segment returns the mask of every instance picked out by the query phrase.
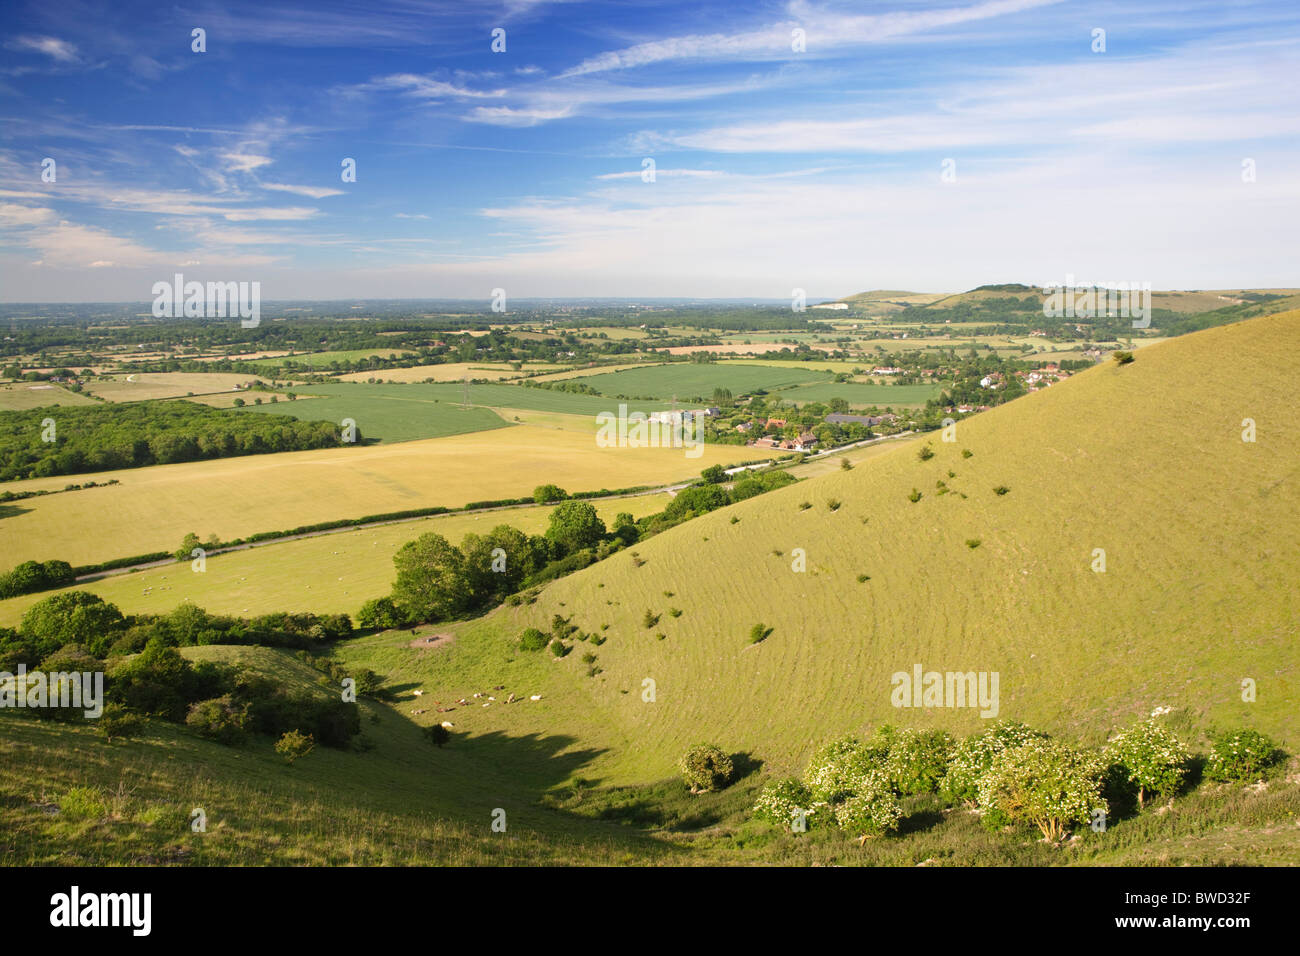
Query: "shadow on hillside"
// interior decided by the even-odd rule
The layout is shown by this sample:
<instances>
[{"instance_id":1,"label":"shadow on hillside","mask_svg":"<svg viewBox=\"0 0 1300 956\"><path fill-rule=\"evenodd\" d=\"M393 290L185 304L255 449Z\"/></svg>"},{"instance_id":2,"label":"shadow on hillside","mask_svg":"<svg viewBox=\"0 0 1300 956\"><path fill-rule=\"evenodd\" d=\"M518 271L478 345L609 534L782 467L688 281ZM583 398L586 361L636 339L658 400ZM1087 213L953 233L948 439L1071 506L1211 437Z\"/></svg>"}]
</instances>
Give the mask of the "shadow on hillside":
<instances>
[{"instance_id":1,"label":"shadow on hillside","mask_svg":"<svg viewBox=\"0 0 1300 956\"><path fill-rule=\"evenodd\" d=\"M9 503L0 504L0 519L11 517L30 512L32 509Z\"/></svg>"}]
</instances>

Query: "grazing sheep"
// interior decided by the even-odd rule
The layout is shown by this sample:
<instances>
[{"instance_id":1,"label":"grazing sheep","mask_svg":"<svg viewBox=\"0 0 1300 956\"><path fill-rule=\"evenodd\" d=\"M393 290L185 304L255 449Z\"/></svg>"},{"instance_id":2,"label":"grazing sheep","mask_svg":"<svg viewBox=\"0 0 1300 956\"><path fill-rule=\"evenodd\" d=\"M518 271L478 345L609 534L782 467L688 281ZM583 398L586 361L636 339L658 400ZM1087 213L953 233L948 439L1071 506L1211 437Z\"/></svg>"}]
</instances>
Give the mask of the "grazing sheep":
<instances>
[{"instance_id":1,"label":"grazing sheep","mask_svg":"<svg viewBox=\"0 0 1300 956\"><path fill-rule=\"evenodd\" d=\"M512 703L516 701L516 697L515 694L511 693L508 698L506 702L508 703Z\"/></svg>"},{"instance_id":2,"label":"grazing sheep","mask_svg":"<svg viewBox=\"0 0 1300 956\"><path fill-rule=\"evenodd\" d=\"M454 724L449 721L444 721L440 723L442 727L449 730L453 728Z\"/></svg>"},{"instance_id":3,"label":"grazing sheep","mask_svg":"<svg viewBox=\"0 0 1300 956\"><path fill-rule=\"evenodd\" d=\"M542 699L542 694L531 695L530 700L535 701Z\"/></svg>"},{"instance_id":4,"label":"grazing sheep","mask_svg":"<svg viewBox=\"0 0 1300 956\"><path fill-rule=\"evenodd\" d=\"M418 689L413 691L413 695L417 697L422 696L425 691Z\"/></svg>"},{"instance_id":5,"label":"grazing sheep","mask_svg":"<svg viewBox=\"0 0 1300 956\"><path fill-rule=\"evenodd\" d=\"M420 715L426 712L422 709L416 709L411 712L412 715Z\"/></svg>"}]
</instances>

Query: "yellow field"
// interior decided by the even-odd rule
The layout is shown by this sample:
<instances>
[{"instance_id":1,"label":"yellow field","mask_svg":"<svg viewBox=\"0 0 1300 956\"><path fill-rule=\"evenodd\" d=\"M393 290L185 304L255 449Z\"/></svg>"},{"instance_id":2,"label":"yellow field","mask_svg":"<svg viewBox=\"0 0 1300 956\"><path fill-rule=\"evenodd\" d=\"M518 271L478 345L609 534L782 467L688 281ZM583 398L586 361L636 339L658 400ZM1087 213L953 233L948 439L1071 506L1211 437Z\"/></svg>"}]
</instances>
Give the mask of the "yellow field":
<instances>
[{"instance_id":1,"label":"yellow field","mask_svg":"<svg viewBox=\"0 0 1300 956\"><path fill-rule=\"evenodd\" d=\"M41 383L19 383L15 384L0 386L0 411L18 411L54 405L81 405L94 404L93 400L82 395L68 391L60 386Z\"/></svg>"},{"instance_id":2,"label":"yellow field","mask_svg":"<svg viewBox=\"0 0 1300 956\"><path fill-rule=\"evenodd\" d=\"M25 560L64 559L76 565L177 547L187 531L227 539L334 519L441 505L455 508L471 501L526 496L539 484L554 483L571 491L666 483L695 476L708 465L763 457L752 449L734 446L706 446L698 458L687 458L681 448L598 448L591 433L521 425L481 433L384 445L250 456L77 476L77 482L117 480L122 484L23 500L10 506L15 511L0 521L0 551L5 570ZM6 490L58 489L69 483L67 475L7 483Z\"/></svg>"},{"instance_id":3,"label":"yellow field","mask_svg":"<svg viewBox=\"0 0 1300 956\"><path fill-rule=\"evenodd\" d=\"M115 376L112 380L87 382L85 387L88 392L110 401L119 402L183 397L190 393L195 394L228 391L234 391L236 385L260 380L257 376L234 373L196 373L170 372L166 373L137 373Z\"/></svg>"},{"instance_id":4,"label":"yellow field","mask_svg":"<svg viewBox=\"0 0 1300 956\"><path fill-rule=\"evenodd\" d=\"M355 614L362 602L390 591L394 576L392 557L404 543L431 531L458 545L466 533L483 533L504 522L530 535L545 531L554 506L534 506L482 513L465 513L329 534L210 556L202 573L193 571L189 562L109 577L79 586L118 606L125 613L166 613L187 600L217 614L256 615L280 611ZM666 494L655 494L592 503L608 527L619 512L628 512L637 517L662 511L672 499ZM0 601L0 625L16 626L27 608L53 592L43 592Z\"/></svg>"}]
</instances>

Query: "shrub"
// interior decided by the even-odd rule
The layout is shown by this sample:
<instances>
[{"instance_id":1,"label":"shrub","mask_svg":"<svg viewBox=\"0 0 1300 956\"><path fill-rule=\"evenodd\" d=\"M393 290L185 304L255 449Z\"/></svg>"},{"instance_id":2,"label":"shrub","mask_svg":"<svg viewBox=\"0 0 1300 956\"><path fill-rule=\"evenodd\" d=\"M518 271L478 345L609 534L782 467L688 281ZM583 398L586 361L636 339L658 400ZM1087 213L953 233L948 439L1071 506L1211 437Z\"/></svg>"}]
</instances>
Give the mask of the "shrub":
<instances>
[{"instance_id":1,"label":"shrub","mask_svg":"<svg viewBox=\"0 0 1300 956\"><path fill-rule=\"evenodd\" d=\"M798 818L803 815L806 824L811 825L818 810L824 810L824 805L818 806L803 783L794 777L769 783L763 788L751 811L755 818L779 827L793 829Z\"/></svg>"},{"instance_id":2,"label":"shrub","mask_svg":"<svg viewBox=\"0 0 1300 956\"><path fill-rule=\"evenodd\" d=\"M693 793L716 791L723 789L730 781L735 770L731 758L716 746L700 744L690 748L682 758L680 766L684 781Z\"/></svg>"},{"instance_id":3,"label":"shrub","mask_svg":"<svg viewBox=\"0 0 1300 956\"><path fill-rule=\"evenodd\" d=\"M1269 737L1254 730L1241 730L1217 734L1212 739L1212 748L1205 769L1205 776L1211 780L1227 782L1249 783L1262 779L1268 769L1279 761L1282 755Z\"/></svg>"},{"instance_id":4,"label":"shrub","mask_svg":"<svg viewBox=\"0 0 1300 956\"><path fill-rule=\"evenodd\" d=\"M96 722L96 729L108 740L136 735L144 727L145 721L141 716L134 713L119 704L109 703L104 706L101 715Z\"/></svg>"},{"instance_id":5,"label":"shrub","mask_svg":"<svg viewBox=\"0 0 1300 956\"><path fill-rule=\"evenodd\" d=\"M956 745L941 786L941 794L951 802L963 802L972 807L977 804L979 779L990 769L994 756L1011 747L1015 747L1046 736L1022 723L1002 721L980 734L968 736Z\"/></svg>"},{"instance_id":6,"label":"shrub","mask_svg":"<svg viewBox=\"0 0 1300 956\"><path fill-rule=\"evenodd\" d=\"M547 636L537 628L529 627L522 634L520 640L520 649L524 651L539 651L546 647L548 642Z\"/></svg>"},{"instance_id":7,"label":"shrub","mask_svg":"<svg viewBox=\"0 0 1300 956\"><path fill-rule=\"evenodd\" d=\"M1164 798L1171 797L1179 791L1184 784L1189 768L1189 753L1180 739L1151 717L1120 733L1110 740L1105 751L1107 758L1119 767L1124 780L1137 787L1138 806L1143 806L1149 792Z\"/></svg>"},{"instance_id":8,"label":"shrub","mask_svg":"<svg viewBox=\"0 0 1300 956\"><path fill-rule=\"evenodd\" d=\"M803 501L798 506L801 511L806 510L812 508L812 503L808 501Z\"/></svg>"},{"instance_id":9,"label":"shrub","mask_svg":"<svg viewBox=\"0 0 1300 956\"><path fill-rule=\"evenodd\" d=\"M548 484L536 487L533 494L533 501L538 504L544 504L556 502L563 500L568 497L567 493L561 488L553 484Z\"/></svg>"},{"instance_id":10,"label":"shrub","mask_svg":"<svg viewBox=\"0 0 1300 956\"><path fill-rule=\"evenodd\" d=\"M880 756L879 752L871 749L861 740L852 736L845 736L831 741L820 748L812 756L805 770L803 781L814 800L832 804L840 802L857 791L867 774L875 770L875 762Z\"/></svg>"},{"instance_id":11,"label":"shrub","mask_svg":"<svg viewBox=\"0 0 1300 956\"><path fill-rule=\"evenodd\" d=\"M832 498L826 501L828 509L832 512L836 511L842 506L842 502L838 499Z\"/></svg>"},{"instance_id":12,"label":"shrub","mask_svg":"<svg viewBox=\"0 0 1300 956\"><path fill-rule=\"evenodd\" d=\"M919 501L923 497L922 493L918 490L914 488L908 497L909 501L915 503Z\"/></svg>"},{"instance_id":13,"label":"shrub","mask_svg":"<svg viewBox=\"0 0 1300 956\"><path fill-rule=\"evenodd\" d=\"M381 597L366 601L357 612L357 623L359 627L384 630L402 627L407 623L405 617L397 607L390 597Z\"/></svg>"},{"instance_id":14,"label":"shrub","mask_svg":"<svg viewBox=\"0 0 1300 956\"><path fill-rule=\"evenodd\" d=\"M864 583L870 580L870 576L864 573L857 575L857 583Z\"/></svg>"},{"instance_id":15,"label":"shrub","mask_svg":"<svg viewBox=\"0 0 1300 956\"><path fill-rule=\"evenodd\" d=\"M1078 750L1058 741L1039 738L1002 751L995 756L987 773L980 778L977 800L987 826L996 827L1008 823L1033 823L1046 839L1055 842L1061 840L1072 827L1088 823L1094 810L1106 807L1101 792L1105 763L1098 755Z\"/></svg>"},{"instance_id":16,"label":"shrub","mask_svg":"<svg viewBox=\"0 0 1300 956\"><path fill-rule=\"evenodd\" d=\"M643 616L643 626L647 629L654 627L660 619L660 615L656 615L650 610L648 608Z\"/></svg>"},{"instance_id":17,"label":"shrub","mask_svg":"<svg viewBox=\"0 0 1300 956\"><path fill-rule=\"evenodd\" d=\"M681 609L675 608L670 608L668 613L674 618L680 617L682 613L683 613Z\"/></svg>"},{"instance_id":18,"label":"shrub","mask_svg":"<svg viewBox=\"0 0 1300 956\"><path fill-rule=\"evenodd\" d=\"M982 539L978 538L973 538L971 539L966 539L965 543L967 547L973 550L979 547L982 543Z\"/></svg>"},{"instance_id":19,"label":"shrub","mask_svg":"<svg viewBox=\"0 0 1300 956\"><path fill-rule=\"evenodd\" d=\"M764 640L771 634L773 629L767 627L761 623L757 623L751 629L749 640L750 645L760 643Z\"/></svg>"},{"instance_id":20,"label":"shrub","mask_svg":"<svg viewBox=\"0 0 1300 956\"><path fill-rule=\"evenodd\" d=\"M931 446L927 443L918 450L917 456L919 460L926 461L934 457L934 452Z\"/></svg>"},{"instance_id":21,"label":"shrub","mask_svg":"<svg viewBox=\"0 0 1300 956\"><path fill-rule=\"evenodd\" d=\"M1006 495L1010 491L1009 487L1004 485L1000 485L993 489L995 494L999 496Z\"/></svg>"},{"instance_id":22,"label":"shrub","mask_svg":"<svg viewBox=\"0 0 1300 956\"><path fill-rule=\"evenodd\" d=\"M304 735L295 730L291 730L284 733L275 744L275 751L283 757L291 765L298 759L307 755L314 749L314 739L312 735Z\"/></svg>"},{"instance_id":23,"label":"shrub","mask_svg":"<svg viewBox=\"0 0 1300 956\"><path fill-rule=\"evenodd\" d=\"M1115 351L1112 356L1117 365L1122 366L1134 362L1134 354L1129 351Z\"/></svg>"},{"instance_id":24,"label":"shrub","mask_svg":"<svg viewBox=\"0 0 1300 956\"><path fill-rule=\"evenodd\" d=\"M846 458L842 458L840 461L840 468L845 471L852 470L853 466L851 462Z\"/></svg>"},{"instance_id":25,"label":"shrub","mask_svg":"<svg viewBox=\"0 0 1300 956\"><path fill-rule=\"evenodd\" d=\"M968 459L973 456L973 452L968 449L963 449L961 454L964 459Z\"/></svg>"},{"instance_id":26,"label":"shrub","mask_svg":"<svg viewBox=\"0 0 1300 956\"><path fill-rule=\"evenodd\" d=\"M204 736L225 744L234 744L243 739L246 734L249 719L247 709L236 705L228 693L220 697L200 701L191 705L185 721L187 726Z\"/></svg>"},{"instance_id":27,"label":"shrub","mask_svg":"<svg viewBox=\"0 0 1300 956\"><path fill-rule=\"evenodd\" d=\"M955 748L955 741L946 731L938 730L925 731L905 730L893 736L889 743L889 751L884 767L885 776L895 790L905 796L937 792Z\"/></svg>"},{"instance_id":28,"label":"shrub","mask_svg":"<svg viewBox=\"0 0 1300 956\"><path fill-rule=\"evenodd\" d=\"M897 796L882 773L872 771L861 779L858 790L834 808L834 818L840 828L857 834L864 840L869 837L897 830L902 814L902 809Z\"/></svg>"}]
</instances>

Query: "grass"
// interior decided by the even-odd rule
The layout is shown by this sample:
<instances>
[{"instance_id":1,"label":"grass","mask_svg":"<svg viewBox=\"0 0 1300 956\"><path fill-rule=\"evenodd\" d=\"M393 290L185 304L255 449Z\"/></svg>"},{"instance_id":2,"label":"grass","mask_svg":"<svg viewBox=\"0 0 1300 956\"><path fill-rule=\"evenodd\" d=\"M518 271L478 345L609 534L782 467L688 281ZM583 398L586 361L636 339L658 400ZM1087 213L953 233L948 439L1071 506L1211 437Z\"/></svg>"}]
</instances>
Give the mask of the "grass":
<instances>
[{"instance_id":1,"label":"grass","mask_svg":"<svg viewBox=\"0 0 1300 956\"><path fill-rule=\"evenodd\" d=\"M668 399L675 395L681 401L710 400L715 388L727 388L736 396L751 393L759 389L774 389L788 385L816 381L829 378L828 373L813 369L791 369L757 366L728 362L700 364L675 363L601 374L575 380L598 390L603 395L626 395Z\"/></svg>"},{"instance_id":2,"label":"grass","mask_svg":"<svg viewBox=\"0 0 1300 956\"><path fill-rule=\"evenodd\" d=\"M617 412L617 406L607 398L510 384L489 383L468 386L470 406L515 408L546 412L594 416L605 411ZM363 398L460 405L464 402L465 389L463 383L392 384L339 383L334 384L305 386L298 392L347 401L356 401ZM668 407L666 403L643 402L633 405L634 409L650 411Z\"/></svg>"},{"instance_id":3,"label":"grass","mask_svg":"<svg viewBox=\"0 0 1300 956\"><path fill-rule=\"evenodd\" d=\"M694 477L708 465L763 458L753 450L731 446L704 446L699 458L688 458L680 448L599 448L591 434L524 425L446 438L381 445L261 455L74 476L76 483L117 479L120 485L17 501L0 510L0 561L8 568L25 560L60 558L76 565L175 548L187 531L224 540L335 519L434 506L458 507L470 502L528 496L539 483L552 482L572 492L673 482ZM60 489L70 482L67 475L7 483L6 490Z\"/></svg>"},{"instance_id":4,"label":"grass","mask_svg":"<svg viewBox=\"0 0 1300 956\"><path fill-rule=\"evenodd\" d=\"M427 378L439 382L461 382L464 378L496 380L518 378L529 372L548 370L560 370L563 366L540 363L527 363L518 371L508 364L487 364L480 362L459 362L365 371L337 375L338 381L365 382L372 378L389 383L423 383Z\"/></svg>"},{"instance_id":5,"label":"grass","mask_svg":"<svg viewBox=\"0 0 1300 956\"><path fill-rule=\"evenodd\" d=\"M280 611L355 614L363 601L389 592L394 576L392 557L402 544L428 532L438 533L457 545L467 533L483 533L501 523L509 524L530 535L545 531L554 506L535 506L483 513L455 514L312 537L208 556L204 573L192 572L189 561L105 578L74 586L98 595L128 613L167 613L186 600L217 614L256 615ZM603 521L610 526L616 514L625 510L637 517L662 511L671 499L665 493L592 503ZM16 626L27 608L53 592L40 592L0 601L0 625Z\"/></svg>"},{"instance_id":6,"label":"grass","mask_svg":"<svg viewBox=\"0 0 1300 956\"><path fill-rule=\"evenodd\" d=\"M93 400L83 395L69 391L59 386L46 383L15 383L0 386L0 411L19 411L50 406L67 405L83 405L94 404Z\"/></svg>"},{"instance_id":7,"label":"grass","mask_svg":"<svg viewBox=\"0 0 1300 956\"><path fill-rule=\"evenodd\" d=\"M288 361L318 369L328 369L334 362L355 361L373 356L388 358L396 356L413 354L408 349L368 349L327 351L253 360L256 364L266 367L270 371L280 368Z\"/></svg>"},{"instance_id":8,"label":"grass","mask_svg":"<svg viewBox=\"0 0 1300 956\"><path fill-rule=\"evenodd\" d=\"M245 396L247 404L237 412L290 415L301 420L329 421L338 424L347 419L352 419L363 437L391 443L464 434L505 427L509 424L491 409L479 407L464 408L460 405L428 399L399 397L388 394L368 394L365 390L374 386L356 386L359 391L287 401L272 403L265 399L261 405L254 405L252 396Z\"/></svg>"},{"instance_id":9,"label":"grass","mask_svg":"<svg viewBox=\"0 0 1300 956\"><path fill-rule=\"evenodd\" d=\"M259 379L255 375L229 373L199 373L170 372L166 373L133 373L114 376L109 380L93 380L84 384L88 392L112 402L123 402L183 397L190 393L199 394L220 392L233 392L237 386ZM252 393L244 395L247 401L252 401Z\"/></svg>"}]
</instances>

